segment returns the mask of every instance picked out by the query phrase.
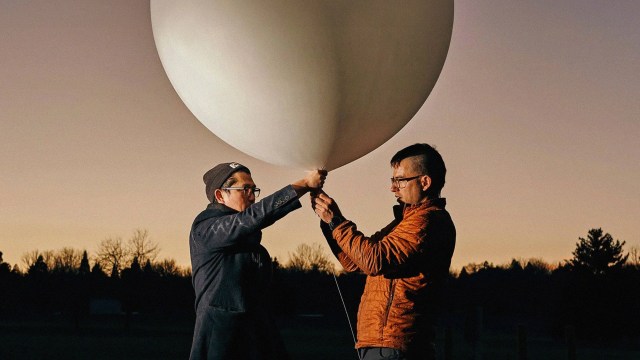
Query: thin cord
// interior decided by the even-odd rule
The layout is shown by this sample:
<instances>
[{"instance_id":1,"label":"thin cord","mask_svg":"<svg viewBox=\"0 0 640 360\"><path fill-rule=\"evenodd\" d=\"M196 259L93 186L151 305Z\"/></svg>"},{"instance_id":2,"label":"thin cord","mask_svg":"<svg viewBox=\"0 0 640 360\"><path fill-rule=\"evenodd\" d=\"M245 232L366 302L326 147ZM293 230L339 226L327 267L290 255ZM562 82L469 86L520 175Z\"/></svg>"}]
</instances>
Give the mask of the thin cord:
<instances>
[{"instance_id":1,"label":"thin cord","mask_svg":"<svg viewBox=\"0 0 640 360\"><path fill-rule=\"evenodd\" d=\"M347 318L350 330L353 338L354 344L354 346L357 342L353 328L350 319L346 306L345 302L342 295L335 273L332 272L332 273L337 289L344 308L345 314ZM360 356L360 354L356 348L356 352L359 360L363 360Z\"/></svg>"}]
</instances>

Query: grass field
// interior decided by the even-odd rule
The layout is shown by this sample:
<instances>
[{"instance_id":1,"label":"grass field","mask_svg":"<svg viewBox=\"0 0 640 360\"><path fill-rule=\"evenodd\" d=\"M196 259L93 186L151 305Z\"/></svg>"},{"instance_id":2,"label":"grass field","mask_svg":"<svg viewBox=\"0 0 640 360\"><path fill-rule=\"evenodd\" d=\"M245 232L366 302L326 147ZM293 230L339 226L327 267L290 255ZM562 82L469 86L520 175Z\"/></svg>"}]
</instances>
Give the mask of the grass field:
<instances>
[{"instance_id":1,"label":"grass field","mask_svg":"<svg viewBox=\"0 0 640 360\"><path fill-rule=\"evenodd\" d=\"M36 321L0 321L0 360L25 359L98 359L187 359L191 342L193 319L178 318L162 320L139 316L134 317L128 330L124 330L124 319L119 317L97 318L81 321L77 330L74 323L66 319L53 317ZM282 324L282 334L293 359L317 360L336 359L357 359L351 335L346 324L330 323L322 318L299 318ZM602 345L578 344L576 360L640 360L640 344L628 344ZM516 335L485 333L482 339L479 358L487 360L517 359ZM532 336L527 339L527 359L555 360L567 359L567 348L563 343L543 337ZM476 359L471 345L464 341L461 332L454 330L452 340L453 359ZM439 350L443 349L444 339L442 330L438 338ZM439 357L443 358L442 350Z\"/></svg>"}]
</instances>

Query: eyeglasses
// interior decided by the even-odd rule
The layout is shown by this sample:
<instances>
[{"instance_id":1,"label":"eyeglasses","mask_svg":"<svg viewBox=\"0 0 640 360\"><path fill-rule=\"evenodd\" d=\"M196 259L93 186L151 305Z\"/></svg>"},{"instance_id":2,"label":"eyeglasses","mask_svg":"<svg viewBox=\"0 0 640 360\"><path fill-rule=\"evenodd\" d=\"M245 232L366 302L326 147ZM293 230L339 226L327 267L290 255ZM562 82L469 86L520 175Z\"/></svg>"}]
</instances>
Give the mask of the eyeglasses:
<instances>
[{"instance_id":1,"label":"eyeglasses","mask_svg":"<svg viewBox=\"0 0 640 360\"><path fill-rule=\"evenodd\" d=\"M236 190L243 191L245 195L249 196L253 193L256 198L259 196L260 192L260 188L258 188L254 186L246 186L244 187L224 187L220 189L225 190Z\"/></svg>"},{"instance_id":2,"label":"eyeglasses","mask_svg":"<svg viewBox=\"0 0 640 360\"><path fill-rule=\"evenodd\" d=\"M416 179L425 175L419 175L411 177L397 178L393 177L390 179L391 181L392 186L396 188L401 189L405 188L407 185L408 181Z\"/></svg>"}]
</instances>

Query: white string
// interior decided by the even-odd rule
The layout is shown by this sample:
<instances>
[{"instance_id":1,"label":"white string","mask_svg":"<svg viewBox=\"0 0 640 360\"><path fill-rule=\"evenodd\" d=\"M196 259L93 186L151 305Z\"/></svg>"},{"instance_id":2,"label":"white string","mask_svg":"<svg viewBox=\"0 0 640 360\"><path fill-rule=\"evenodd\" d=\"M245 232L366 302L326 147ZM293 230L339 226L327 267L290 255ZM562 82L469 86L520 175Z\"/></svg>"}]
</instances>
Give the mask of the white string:
<instances>
[{"instance_id":1,"label":"white string","mask_svg":"<svg viewBox=\"0 0 640 360\"><path fill-rule=\"evenodd\" d=\"M347 318L350 330L353 338L354 344L354 346L357 342L353 328L350 319L345 302L342 295L335 273L332 272L332 273L337 289L344 308L345 314ZM359 360L363 360L360 356L360 354L356 348L356 352Z\"/></svg>"}]
</instances>

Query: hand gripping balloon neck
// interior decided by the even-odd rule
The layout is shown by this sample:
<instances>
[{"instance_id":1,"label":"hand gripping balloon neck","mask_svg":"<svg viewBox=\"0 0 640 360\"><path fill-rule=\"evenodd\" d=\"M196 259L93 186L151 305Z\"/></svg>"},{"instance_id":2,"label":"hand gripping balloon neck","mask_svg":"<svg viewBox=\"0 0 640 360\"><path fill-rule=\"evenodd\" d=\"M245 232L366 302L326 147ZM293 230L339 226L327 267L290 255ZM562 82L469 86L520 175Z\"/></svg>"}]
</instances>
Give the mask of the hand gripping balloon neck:
<instances>
[{"instance_id":1,"label":"hand gripping balloon neck","mask_svg":"<svg viewBox=\"0 0 640 360\"><path fill-rule=\"evenodd\" d=\"M311 172L316 172L320 174L320 180L318 186L310 189L310 195L313 197L317 196L321 190L324 184L324 179L325 179L328 172L326 168L322 167L317 169Z\"/></svg>"}]
</instances>

